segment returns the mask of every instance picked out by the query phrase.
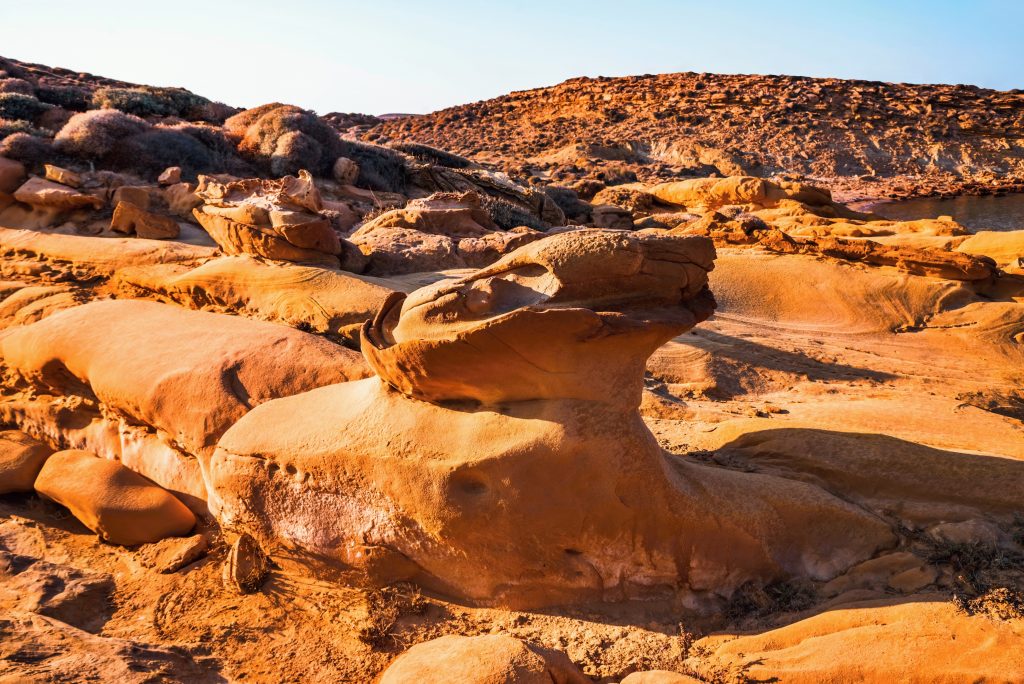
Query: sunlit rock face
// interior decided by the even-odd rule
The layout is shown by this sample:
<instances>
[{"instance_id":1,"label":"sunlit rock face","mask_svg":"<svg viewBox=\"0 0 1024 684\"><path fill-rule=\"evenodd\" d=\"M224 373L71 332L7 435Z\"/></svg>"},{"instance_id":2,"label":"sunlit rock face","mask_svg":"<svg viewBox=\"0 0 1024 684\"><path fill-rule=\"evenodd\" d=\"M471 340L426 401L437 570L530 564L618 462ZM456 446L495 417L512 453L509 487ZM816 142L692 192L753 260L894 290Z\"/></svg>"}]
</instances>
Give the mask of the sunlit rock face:
<instances>
[{"instance_id":1,"label":"sunlit rock face","mask_svg":"<svg viewBox=\"0 0 1024 684\"><path fill-rule=\"evenodd\" d=\"M645 360L659 345L709 317L715 305L706 284L715 253L709 240L592 230L555 235L523 247L473 274L392 298L363 330L363 353L379 377L325 387L258 406L225 434L205 468L213 509L225 526L250 532L269 547L285 547L365 571L378 579L410 578L461 599L513 605L545 605L586 600L660 596L699 601L703 595L727 595L739 585L794 576L828 579L891 542L891 531L879 519L807 484L707 467L665 455L638 414Z\"/></svg>"}]
</instances>

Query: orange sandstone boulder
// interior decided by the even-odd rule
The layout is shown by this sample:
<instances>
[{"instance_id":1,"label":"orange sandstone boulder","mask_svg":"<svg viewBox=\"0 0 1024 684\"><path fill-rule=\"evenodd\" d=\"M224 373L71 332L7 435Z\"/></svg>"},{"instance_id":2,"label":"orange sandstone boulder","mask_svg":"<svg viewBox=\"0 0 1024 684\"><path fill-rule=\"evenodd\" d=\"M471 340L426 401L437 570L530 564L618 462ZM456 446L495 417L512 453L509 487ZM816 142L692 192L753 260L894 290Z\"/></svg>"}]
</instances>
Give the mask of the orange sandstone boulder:
<instances>
[{"instance_id":1,"label":"orange sandstone boulder","mask_svg":"<svg viewBox=\"0 0 1024 684\"><path fill-rule=\"evenodd\" d=\"M95 209L101 208L103 203L100 199L92 195L83 193L69 187L37 177L32 177L12 193L16 200L34 207L41 207L62 210L70 210L86 208Z\"/></svg>"},{"instance_id":2,"label":"orange sandstone boulder","mask_svg":"<svg viewBox=\"0 0 1024 684\"><path fill-rule=\"evenodd\" d=\"M270 399L322 385L367 377L368 371L359 354L316 336L283 326L138 300L105 300L68 309L29 326L14 330L0 341L0 351L7 366L29 382L55 395L92 394L102 403L164 433L192 455L214 445L221 434L251 408ZM282 363L287 359L297 359L298 363Z\"/></svg>"},{"instance_id":3,"label":"orange sandstone boulder","mask_svg":"<svg viewBox=\"0 0 1024 684\"><path fill-rule=\"evenodd\" d=\"M117 203L111 222L111 231L127 234L137 234L140 238L151 239L172 239L178 237L180 230L178 223L174 219L149 212L135 204L122 200Z\"/></svg>"},{"instance_id":4,"label":"orange sandstone boulder","mask_svg":"<svg viewBox=\"0 0 1024 684\"><path fill-rule=\"evenodd\" d=\"M74 516L106 541L128 546L158 541L167 537L185 535L195 526L196 518L187 507L171 494L135 472L115 462L99 458L89 452L72 450L55 453L46 461L35 483L35 488L40 494L69 508Z\"/></svg>"},{"instance_id":5,"label":"orange sandstone boulder","mask_svg":"<svg viewBox=\"0 0 1024 684\"><path fill-rule=\"evenodd\" d=\"M49 164L44 164L45 179L74 188L80 188L82 185L82 175L64 168Z\"/></svg>"},{"instance_id":6,"label":"orange sandstone boulder","mask_svg":"<svg viewBox=\"0 0 1024 684\"><path fill-rule=\"evenodd\" d=\"M415 645L396 659L381 676L378 684L417 684L429 682L458 682L462 684L584 684L591 681L562 653L504 635L495 634L469 637L454 635L445 636Z\"/></svg>"},{"instance_id":7,"label":"orange sandstone boulder","mask_svg":"<svg viewBox=\"0 0 1024 684\"><path fill-rule=\"evenodd\" d=\"M5 430L0 433L0 494L19 492L32 491L37 475L52 451L48 446L17 430Z\"/></svg>"}]
</instances>

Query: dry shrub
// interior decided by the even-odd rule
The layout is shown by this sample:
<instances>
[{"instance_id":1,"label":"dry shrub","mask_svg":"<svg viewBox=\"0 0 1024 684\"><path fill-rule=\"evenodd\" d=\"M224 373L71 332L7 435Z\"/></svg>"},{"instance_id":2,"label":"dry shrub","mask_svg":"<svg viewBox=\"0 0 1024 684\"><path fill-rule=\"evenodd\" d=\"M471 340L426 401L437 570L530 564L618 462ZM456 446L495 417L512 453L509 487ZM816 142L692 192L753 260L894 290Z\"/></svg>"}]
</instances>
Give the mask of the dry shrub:
<instances>
[{"instance_id":1,"label":"dry shrub","mask_svg":"<svg viewBox=\"0 0 1024 684\"><path fill-rule=\"evenodd\" d=\"M317 175L329 175L335 159L340 155L338 133L311 112L294 106L274 103L242 112L227 119L224 124L227 134L238 142L238 152L274 175L296 174L301 169L305 169Z\"/></svg>"},{"instance_id":2,"label":"dry shrub","mask_svg":"<svg viewBox=\"0 0 1024 684\"><path fill-rule=\"evenodd\" d=\"M581 200L577 192L573 189L561 186L548 186L543 188L543 192L560 208L567 218L578 220L585 220L589 214L591 208L589 204Z\"/></svg>"},{"instance_id":3,"label":"dry shrub","mask_svg":"<svg viewBox=\"0 0 1024 684\"><path fill-rule=\"evenodd\" d=\"M33 126L30 122L23 120L0 118L0 139L16 133L26 133L34 135L41 135L41 132Z\"/></svg>"},{"instance_id":4,"label":"dry shrub","mask_svg":"<svg viewBox=\"0 0 1024 684\"><path fill-rule=\"evenodd\" d=\"M188 117L194 109L210 104L209 100L183 89L177 88L161 88L142 86L133 88L121 88L111 87L97 89L92 96L92 107L97 108L109 108L142 117L151 116L169 116Z\"/></svg>"},{"instance_id":5,"label":"dry shrub","mask_svg":"<svg viewBox=\"0 0 1024 684\"><path fill-rule=\"evenodd\" d=\"M7 136L0 143L0 156L17 160L27 164L35 165L44 162L52 161L56 155L51 139L44 137L23 132L18 132Z\"/></svg>"},{"instance_id":6,"label":"dry shrub","mask_svg":"<svg viewBox=\"0 0 1024 684\"><path fill-rule=\"evenodd\" d=\"M146 177L153 177L158 175L169 166L180 166L185 174L191 176L196 174L217 171L215 155L199 141L187 134L179 131L160 128L155 128L118 141L103 158L104 164L117 169L130 169Z\"/></svg>"},{"instance_id":7,"label":"dry shrub","mask_svg":"<svg viewBox=\"0 0 1024 684\"><path fill-rule=\"evenodd\" d=\"M524 226L537 230L544 231L549 227L538 217L525 208L502 199L487 195L482 197L482 205L495 223L503 230L510 230L517 227Z\"/></svg>"},{"instance_id":8,"label":"dry shrub","mask_svg":"<svg viewBox=\"0 0 1024 684\"><path fill-rule=\"evenodd\" d=\"M356 185L379 191L402 192L406 187L406 159L404 155L388 148L340 138L338 132L314 113L295 106L272 103L238 113L224 121L224 129L229 138L235 141L240 154L267 172L277 176L296 173L303 168L316 175L330 177L335 160L341 156L348 157L359 164L361 172Z\"/></svg>"},{"instance_id":9,"label":"dry shrub","mask_svg":"<svg viewBox=\"0 0 1024 684\"><path fill-rule=\"evenodd\" d=\"M2 78L0 81L0 93L17 93L31 96L35 96L35 89L30 82L19 78Z\"/></svg>"},{"instance_id":10,"label":"dry shrub","mask_svg":"<svg viewBox=\"0 0 1024 684\"><path fill-rule=\"evenodd\" d=\"M92 95L89 89L81 86L65 85L44 85L39 86L36 91L37 96L40 101L58 106L71 111L82 112L88 110L92 101Z\"/></svg>"},{"instance_id":11,"label":"dry shrub","mask_svg":"<svg viewBox=\"0 0 1024 684\"><path fill-rule=\"evenodd\" d=\"M55 144L58 150L67 154L84 159L98 160L109 154L117 143L131 136L143 133L151 129L151 125L138 117L113 109L102 109L76 114L69 121L55 136Z\"/></svg>"},{"instance_id":12,"label":"dry shrub","mask_svg":"<svg viewBox=\"0 0 1024 684\"><path fill-rule=\"evenodd\" d=\"M324 167L323 158L325 150L313 137L301 131L296 130L287 132L276 139L274 150L270 158L270 170L273 175L280 176L297 174L300 169L316 169L321 172Z\"/></svg>"},{"instance_id":13,"label":"dry shrub","mask_svg":"<svg viewBox=\"0 0 1024 684\"><path fill-rule=\"evenodd\" d=\"M350 158L359 165L361 171L355 184L372 190L403 193L407 187L406 159L401 153L386 147L350 140L340 139L340 156Z\"/></svg>"}]
</instances>

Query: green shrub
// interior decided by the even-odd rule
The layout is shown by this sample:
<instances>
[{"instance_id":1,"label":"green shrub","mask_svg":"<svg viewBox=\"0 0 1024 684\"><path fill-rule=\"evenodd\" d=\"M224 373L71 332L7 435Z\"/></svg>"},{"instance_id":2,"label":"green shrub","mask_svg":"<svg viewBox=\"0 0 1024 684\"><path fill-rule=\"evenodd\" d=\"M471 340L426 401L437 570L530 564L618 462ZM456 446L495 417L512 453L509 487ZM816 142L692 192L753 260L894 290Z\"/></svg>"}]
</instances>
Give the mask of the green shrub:
<instances>
[{"instance_id":1,"label":"green shrub","mask_svg":"<svg viewBox=\"0 0 1024 684\"><path fill-rule=\"evenodd\" d=\"M389 148L351 140L339 139L340 150L331 160L331 164L339 156L349 157L359 165L361 171L355 184L369 189L387 192L405 192L407 185L406 160L402 154Z\"/></svg>"},{"instance_id":2,"label":"green shrub","mask_svg":"<svg viewBox=\"0 0 1024 684\"><path fill-rule=\"evenodd\" d=\"M37 89L37 96L40 101L62 107L70 111L82 112L88 110L92 101L92 94L87 88L79 86L41 85Z\"/></svg>"},{"instance_id":3,"label":"green shrub","mask_svg":"<svg viewBox=\"0 0 1024 684\"><path fill-rule=\"evenodd\" d=\"M141 87L133 88L117 88L109 87L97 89L93 94L91 103L93 108L103 108L114 109L141 117L150 116L170 116L185 117L193 109L211 103L207 99L182 89Z\"/></svg>"},{"instance_id":4,"label":"green shrub","mask_svg":"<svg viewBox=\"0 0 1024 684\"><path fill-rule=\"evenodd\" d=\"M169 166L180 166L185 174L190 176L200 173L208 173L218 171L215 155L199 141L186 133L171 129L155 128L117 141L103 158L103 163L119 170L126 169L134 171L145 177L156 177Z\"/></svg>"},{"instance_id":5,"label":"green shrub","mask_svg":"<svg viewBox=\"0 0 1024 684\"><path fill-rule=\"evenodd\" d=\"M389 144L390 148L409 155L423 162L444 167L460 169L469 168L475 165L472 161L464 157L420 143L407 142Z\"/></svg>"},{"instance_id":6,"label":"green shrub","mask_svg":"<svg viewBox=\"0 0 1024 684\"><path fill-rule=\"evenodd\" d=\"M36 97L19 93L8 92L0 94L0 118L9 119L17 119L31 121L53 106L39 101Z\"/></svg>"}]
</instances>

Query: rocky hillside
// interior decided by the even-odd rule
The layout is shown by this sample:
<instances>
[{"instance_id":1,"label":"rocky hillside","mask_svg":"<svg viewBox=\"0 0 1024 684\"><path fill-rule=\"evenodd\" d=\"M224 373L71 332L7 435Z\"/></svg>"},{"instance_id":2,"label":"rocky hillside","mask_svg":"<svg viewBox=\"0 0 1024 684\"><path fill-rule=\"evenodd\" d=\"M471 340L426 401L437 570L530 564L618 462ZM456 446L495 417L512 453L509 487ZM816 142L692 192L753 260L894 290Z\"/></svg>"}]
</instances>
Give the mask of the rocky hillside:
<instances>
[{"instance_id":1,"label":"rocky hillside","mask_svg":"<svg viewBox=\"0 0 1024 684\"><path fill-rule=\"evenodd\" d=\"M611 183L633 180L663 180L676 176L795 174L826 182L835 189L852 188L869 195L906 194L991 190L1024 181L1024 91L1001 92L963 85L917 85L803 77L680 73L612 78L578 78L550 87L512 93L495 99L380 123L366 137L379 142L401 140L429 144L515 171L565 183L587 179Z\"/></svg>"}]
</instances>

